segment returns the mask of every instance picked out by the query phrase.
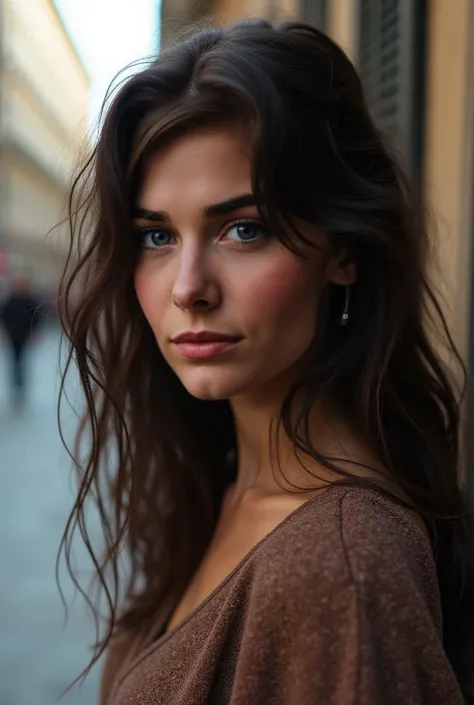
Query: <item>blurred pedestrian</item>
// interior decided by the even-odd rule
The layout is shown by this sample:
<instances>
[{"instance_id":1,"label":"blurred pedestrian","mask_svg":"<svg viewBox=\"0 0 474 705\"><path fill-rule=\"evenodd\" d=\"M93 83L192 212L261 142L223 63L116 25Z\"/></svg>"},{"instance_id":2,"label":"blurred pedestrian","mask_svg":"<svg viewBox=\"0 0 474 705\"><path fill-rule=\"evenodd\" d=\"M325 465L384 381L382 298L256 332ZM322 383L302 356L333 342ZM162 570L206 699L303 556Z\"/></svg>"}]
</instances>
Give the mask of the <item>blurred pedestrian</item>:
<instances>
[{"instance_id":1,"label":"blurred pedestrian","mask_svg":"<svg viewBox=\"0 0 474 705\"><path fill-rule=\"evenodd\" d=\"M13 400L14 406L22 406L25 400L26 382L26 370L25 361L28 344L41 323L41 312L39 302L31 292L28 278L22 274L17 274L12 277L10 290L0 306L0 317L6 336L6 342L10 349L11 365L11 377Z\"/></svg>"}]
</instances>

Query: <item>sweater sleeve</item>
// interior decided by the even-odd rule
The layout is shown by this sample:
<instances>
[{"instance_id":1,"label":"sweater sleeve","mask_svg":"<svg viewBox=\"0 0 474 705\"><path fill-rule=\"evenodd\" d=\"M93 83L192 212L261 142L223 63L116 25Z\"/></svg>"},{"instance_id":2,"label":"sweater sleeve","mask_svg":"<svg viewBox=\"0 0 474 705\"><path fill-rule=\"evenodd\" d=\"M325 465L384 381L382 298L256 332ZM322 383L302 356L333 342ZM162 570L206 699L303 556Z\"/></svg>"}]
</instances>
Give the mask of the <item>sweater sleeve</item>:
<instances>
[{"instance_id":1,"label":"sweater sleeve","mask_svg":"<svg viewBox=\"0 0 474 705\"><path fill-rule=\"evenodd\" d=\"M417 527L398 517L380 516L375 506L353 507L342 498L334 533L318 537L302 536L297 544L287 546L255 584L256 588L250 598L248 617L241 640L238 661L232 688L231 705L322 705L463 705L461 693L443 648L440 633L439 601L434 564L428 542Z\"/></svg>"}]
</instances>

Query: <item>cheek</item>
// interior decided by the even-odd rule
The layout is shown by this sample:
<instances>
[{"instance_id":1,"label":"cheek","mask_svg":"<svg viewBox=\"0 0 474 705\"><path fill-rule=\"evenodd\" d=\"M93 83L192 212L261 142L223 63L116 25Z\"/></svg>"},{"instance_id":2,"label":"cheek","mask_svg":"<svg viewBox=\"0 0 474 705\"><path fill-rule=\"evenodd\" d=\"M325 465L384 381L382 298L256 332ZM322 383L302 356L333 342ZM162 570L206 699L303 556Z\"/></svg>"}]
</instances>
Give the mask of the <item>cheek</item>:
<instances>
[{"instance_id":1,"label":"cheek","mask_svg":"<svg viewBox=\"0 0 474 705\"><path fill-rule=\"evenodd\" d=\"M145 316L154 332L157 333L157 327L160 321L161 315L161 311L163 311L163 302L159 299L163 295L155 284L154 278L150 272L146 272L143 268L138 268L135 273L134 278L134 286L138 302Z\"/></svg>"},{"instance_id":2,"label":"cheek","mask_svg":"<svg viewBox=\"0 0 474 705\"><path fill-rule=\"evenodd\" d=\"M303 322L315 321L320 287L318 280L317 268L299 260L294 261L286 259L281 262L277 262L272 266L268 268L252 281L246 281L245 296L247 308L253 311L259 320L283 326L294 325L299 325Z\"/></svg>"}]
</instances>

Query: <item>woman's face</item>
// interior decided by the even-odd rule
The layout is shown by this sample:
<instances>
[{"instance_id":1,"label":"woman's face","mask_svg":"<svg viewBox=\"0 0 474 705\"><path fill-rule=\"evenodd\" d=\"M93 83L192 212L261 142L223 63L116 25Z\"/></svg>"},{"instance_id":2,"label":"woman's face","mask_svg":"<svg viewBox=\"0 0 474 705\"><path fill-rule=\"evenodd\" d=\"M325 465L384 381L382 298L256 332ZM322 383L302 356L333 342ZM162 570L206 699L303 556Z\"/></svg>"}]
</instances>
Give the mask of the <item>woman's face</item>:
<instances>
[{"instance_id":1,"label":"woman's face","mask_svg":"<svg viewBox=\"0 0 474 705\"><path fill-rule=\"evenodd\" d=\"M162 354L191 395L204 399L224 399L264 389L297 371L314 335L320 293L326 276L323 272L323 257L320 251L308 247L308 260L297 257L267 231L252 200L250 156L244 136L235 129L211 128L180 137L152 160L146 173L138 199L136 224L142 247L134 278L138 301L150 325ZM217 342L176 342L178 335L208 331ZM324 246L324 234L311 226L305 226L307 235ZM234 340L222 341L228 335Z\"/></svg>"}]
</instances>

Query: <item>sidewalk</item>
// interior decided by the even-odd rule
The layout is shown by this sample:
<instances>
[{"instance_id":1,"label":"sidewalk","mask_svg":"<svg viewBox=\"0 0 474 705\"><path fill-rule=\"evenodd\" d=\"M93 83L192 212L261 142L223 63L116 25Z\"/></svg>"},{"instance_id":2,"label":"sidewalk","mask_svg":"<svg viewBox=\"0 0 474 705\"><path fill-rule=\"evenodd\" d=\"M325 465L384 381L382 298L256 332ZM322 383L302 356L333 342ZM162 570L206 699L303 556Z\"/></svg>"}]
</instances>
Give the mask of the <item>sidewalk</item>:
<instances>
[{"instance_id":1,"label":"sidewalk","mask_svg":"<svg viewBox=\"0 0 474 705\"><path fill-rule=\"evenodd\" d=\"M52 332L41 337L31 354L29 373L31 384L29 401L25 410L12 414L8 409L7 349L0 345L0 545L0 705L53 705L62 691L78 674L89 660L89 647L95 636L93 620L79 594L70 608L69 623L64 625L64 614L55 581L54 567L58 544L72 501L71 463L62 447L57 430L56 405L58 385L58 335ZM98 672L96 667L81 688L77 686L59 701L61 705L93 705L97 702ZM63 569L61 574L66 594L71 599L74 591ZM77 560L81 567L88 567L83 550L78 545Z\"/></svg>"}]
</instances>

